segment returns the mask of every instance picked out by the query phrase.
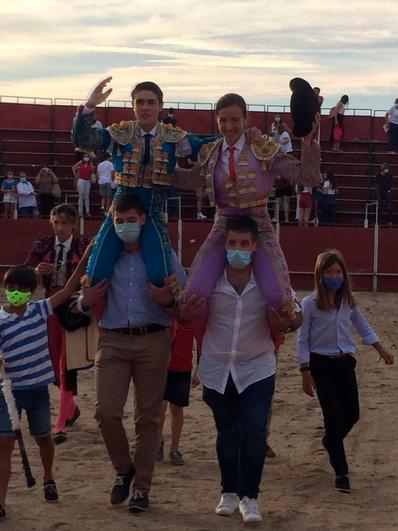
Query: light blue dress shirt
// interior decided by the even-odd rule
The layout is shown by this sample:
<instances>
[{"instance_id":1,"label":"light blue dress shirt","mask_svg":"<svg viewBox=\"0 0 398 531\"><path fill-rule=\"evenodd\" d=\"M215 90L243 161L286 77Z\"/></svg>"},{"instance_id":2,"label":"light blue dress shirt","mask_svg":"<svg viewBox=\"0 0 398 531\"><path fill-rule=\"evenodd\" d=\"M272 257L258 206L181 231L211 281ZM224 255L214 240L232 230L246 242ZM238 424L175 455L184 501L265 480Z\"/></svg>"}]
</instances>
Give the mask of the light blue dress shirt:
<instances>
[{"instance_id":1,"label":"light blue dress shirt","mask_svg":"<svg viewBox=\"0 0 398 531\"><path fill-rule=\"evenodd\" d=\"M171 320L163 308L152 299L149 289L149 282L144 263L139 251L132 253L123 251L115 266L107 292L107 301L105 309L99 324L103 328L112 329L130 327L139 327L154 323L164 326L170 326ZM173 251L174 266L179 284L184 287L186 280L186 274L175 253Z\"/></svg>"},{"instance_id":2,"label":"light blue dress shirt","mask_svg":"<svg viewBox=\"0 0 398 531\"><path fill-rule=\"evenodd\" d=\"M356 329L364 345L371 345L379 340L377 335L372 329L360 312L357 307L351 308L345 298L339 308L329 311L319 310L316 305L314 292L303 299L302 303L303 313L303 322L298 331L297 342L297 358L300 364L309 362L311 352L323 355L335 355L341 353L354 354L356 350L355 345L353 341L351 325Z\"/></svg>"}]
</instances>

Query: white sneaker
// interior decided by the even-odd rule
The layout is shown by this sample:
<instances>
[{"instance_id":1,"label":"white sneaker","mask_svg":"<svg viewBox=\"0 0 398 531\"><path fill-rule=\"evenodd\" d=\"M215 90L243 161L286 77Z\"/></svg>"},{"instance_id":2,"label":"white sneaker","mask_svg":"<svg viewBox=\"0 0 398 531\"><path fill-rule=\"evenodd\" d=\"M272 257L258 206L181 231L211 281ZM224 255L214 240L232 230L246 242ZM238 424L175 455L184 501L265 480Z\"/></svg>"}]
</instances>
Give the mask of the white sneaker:
<instances>
[{"instance_id":1,"label":"white sneaker","mask_svg":"<svg viewBox=\"0 0 398 531\"><path fill-rule=\"evenodd\" d=\"M235 512L239 505L239 496L235 493L223 493L219 503L215 510L216 514L222 516L230 516Z\"/></svg>"},{"instance_id":2,"label":"white sneaker","mask_svg":"<svg viewBox=\"0 0 398 531\"><path fill-rule=\"evenodd\" d=\"M252 523L259 522L263 519L258 509L256 499L244 496L239 503L239 510L242 515L244 523Z\"/></svg>"},{"instance_id":3,"label":"white sneaker","mask_svg":"<svg viewBox=\"0 0 398 531\"><path fill-rule=\"evenodd\" d=\"M207 219L207 216L202 213L203 212L198 212L197 214L197 218L198 220L202 220Z\"/></svg>"}]
</instances>

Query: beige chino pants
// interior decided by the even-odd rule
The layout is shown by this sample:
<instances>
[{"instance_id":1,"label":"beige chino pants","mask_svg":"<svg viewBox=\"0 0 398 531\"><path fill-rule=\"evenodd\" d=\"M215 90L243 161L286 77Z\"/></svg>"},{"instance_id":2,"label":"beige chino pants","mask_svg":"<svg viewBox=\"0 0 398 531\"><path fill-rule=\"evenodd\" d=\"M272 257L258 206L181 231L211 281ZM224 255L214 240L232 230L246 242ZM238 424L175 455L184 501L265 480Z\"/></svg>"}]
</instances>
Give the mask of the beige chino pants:
<instances>
[{"instance_id":1,"label":"beige chino pants","mask_svg":"<svg viewBox=\"0 0 398 531\"><path fill-rule=\"evenodd\" d=\"M136 476L134 484L135 489L150 490L159 438L158 431L160 408L163 398L167 371L170 355L170 338L169 329L141 336L125 335L113 331L100 330L97 355L95 365L97 399L95 416L113 466L117 473L126 473L134 465ZM123 424L123 411L127 399L131 380L134 385L135 452L132 460L126 433Z\"/></svg>"}]
</instances>

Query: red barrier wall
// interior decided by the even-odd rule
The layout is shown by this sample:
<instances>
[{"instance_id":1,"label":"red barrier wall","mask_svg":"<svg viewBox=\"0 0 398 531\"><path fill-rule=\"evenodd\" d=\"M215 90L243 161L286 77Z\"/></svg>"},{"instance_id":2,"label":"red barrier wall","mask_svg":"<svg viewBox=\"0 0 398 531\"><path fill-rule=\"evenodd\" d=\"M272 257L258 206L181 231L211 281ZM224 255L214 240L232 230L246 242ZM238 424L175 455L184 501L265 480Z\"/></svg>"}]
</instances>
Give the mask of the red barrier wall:
<instances>
[{"instance_id":1,"label":"red barrier wall","mask_svg":"<svg viewBox=\"0 0 398 531\"><path fill-rule=\"evenodd\" d=\"M49 130L53 128L58 131L63 130L67 131L71 129L72 118L76 111L76 106L60 105L51 106L45 105L6 103L0 103L0 128L39 129ZM388 135L381 129L385 118L366 116L353 116L345 115L345 140L351 140L355 138L362 140L373 139L384 142L388 140ZM217 130L214 111L210 110L176 109L175 114L179 127L200 134L215 134ZM265 112L252 110L248 114L250 125L257 126L263 131L269 133L275 115L279 114L290 128L292 125L290 113L283 113L276 110ZM126 119L133 119L134 115L131 107L99 107L96 112L100 121L107 125ZM330 139L331 122L325 114L321 120L321 140L326 140Z\"/></svg>"},{"instance_id":2,"label":"red barrier wall","mask_svg":"<svg viewBox=\"0 0 398 531\"><path fill-rule=\"evenodd\" d=\"M292 227L281 227L281 244L291 271L305 274L292 273L291 277L294 289L311 289L313 285L313 270L317 254L328 248L338 248L344 255L356 290L372 290L373 250L374 229L335 227L304 228ZM41 236L52 233L50 225L46 220L27 221L23 220L0 220L0 232L2 244L0 248L0 262L2 266L20 263L25 260L34 241ZM379 273L393 273L397 276L380 276L378 282L380 291L398 291L398 234L398 229L385 228L379 230ZM183 265L189 267L196 253L211 227L211 223L184 222L183 227ZM99 221L86 222L86 236L93 236L99 228ZM169 229L174 249L177 245L177 224L171 221ZM363 274L357 277L355 273Z\"/></svg>"},{"instance_id":3,"label":"red barrier wall","mask_svg":"<svg viewBox=\"0 0 398 531\"><path fill-rule=\"evenodd\" d=\"M40 129L51 129L51 106L47 105L24 104L4 103L0 103L0 128Z\"/></svg>"}]
</instances>

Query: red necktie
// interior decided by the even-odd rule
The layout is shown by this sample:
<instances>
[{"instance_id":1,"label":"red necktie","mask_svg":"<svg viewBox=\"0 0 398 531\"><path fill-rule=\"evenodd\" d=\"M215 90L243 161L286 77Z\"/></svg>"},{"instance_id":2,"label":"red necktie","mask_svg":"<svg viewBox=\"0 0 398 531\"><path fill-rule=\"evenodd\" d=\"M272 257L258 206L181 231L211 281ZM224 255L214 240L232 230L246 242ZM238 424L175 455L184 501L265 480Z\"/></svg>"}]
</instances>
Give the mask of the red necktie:
<instances>
[{"instance_id":1,"label":"red necktie","mask_svg":"<svg viewBox=\"0 0 398 531\"><path fill-rule=\"evenodd\" d=\"M230 146L228 147L229 155L228 164L230 177L235 183L236 181L236 174L234 162L234 150L235 150L234 146Z\"/></svg>"}]
</instances>

